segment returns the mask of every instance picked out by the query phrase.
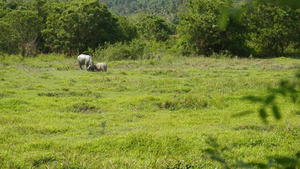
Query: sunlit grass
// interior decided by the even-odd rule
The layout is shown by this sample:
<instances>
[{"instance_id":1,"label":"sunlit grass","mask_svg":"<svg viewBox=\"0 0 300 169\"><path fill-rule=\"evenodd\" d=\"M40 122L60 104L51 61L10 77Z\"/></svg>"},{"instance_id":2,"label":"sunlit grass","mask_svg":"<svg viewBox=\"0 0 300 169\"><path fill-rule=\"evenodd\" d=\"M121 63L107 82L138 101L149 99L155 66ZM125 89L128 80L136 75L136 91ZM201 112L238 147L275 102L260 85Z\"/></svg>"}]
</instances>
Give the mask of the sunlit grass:
<instances>
[{"instance_id":1,"label":"sunlit grass","mask_svg":"<svg viewBox=\"0 0 300 169\"><path fill-rule=\"evenodd\" d=\"M280 80L293 80L294 75L300 64L299 60L286 58L270 59L220 59L202 57L188 58L166 56L159 59L108 62L108 73L79 71L76 58L66 58L54 55L44 55L34 58L22 58L18 56L6 56L0 67L0 168L27 168L31 167L52 168L169 168L184 167L207 168L221 167L219 163L209 160L204 151L209 147L207 141L210 137L215 138L220 147L228 147L222 154L227 164L237 164L236 160L257 163L268 163L268 157L279 155L293 157L300 149L299 141L300 135L300 119L298 101L295 105L291 100L280 97L278 101L282 114L282 119L278 121L271 117L269 124L263 123L257 112L261 105L253 104L243 99L246 95L266 95L268 87L277 87ZM249 115L239 117L238 114L244 112Z\"/></svg>"}]
</instances>

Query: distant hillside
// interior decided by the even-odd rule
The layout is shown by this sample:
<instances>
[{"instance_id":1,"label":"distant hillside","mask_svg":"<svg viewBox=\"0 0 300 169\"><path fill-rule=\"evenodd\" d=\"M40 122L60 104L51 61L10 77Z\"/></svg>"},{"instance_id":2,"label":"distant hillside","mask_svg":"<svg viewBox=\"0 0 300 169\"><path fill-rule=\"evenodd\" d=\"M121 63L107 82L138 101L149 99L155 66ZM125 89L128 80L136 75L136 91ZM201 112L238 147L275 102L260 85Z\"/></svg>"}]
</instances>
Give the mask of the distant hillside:
<instances>
[{"instance_id":1,"label":"distant hillside","mask_svg":"<svg viewBox=\"0 0 300 169\"><path fill-rule=\"evenodd\" d=\"M121 15L129 15L133 13L141 12L145 12L153 14L161 14L166 15L166 13L176 13L183 10L181 9L184 8L184 4L188 2L188 0L99 0L100 2L105 3L110 10L116 14ZM236 4L242 3L246 1L251 1L249 0L234 0L232 1Z\"/></svg>"},{"instance_id":2,"label":"distant hillside","mask_svg":"<svg viewBox=\"0 0 300 169\"><path fill-rule=\"evenodd\" d=\"M185 3L188 0L100 0L100 2L106 3L106 4L111 11L117 14L126 15L134 13L138 11L143 11L145 10L154 12L158 10L170 10L173 8L175 8Z\"/></svg>"},{"instance_id":3,"label":"distant hillside","mask_svg":"<svg viewBox=\"0 0 300 169\"><path fill-rule=\"evenodd\" d=\"M142 12L147 14L156 15L160 16L166 19L167 21L172 22L176 24L178 22L179 14L180 13L186 10L186 8L184 5L189 0L101 0L99 1L105 3L110 10L112 12L118 15L131 16L134 14L140 13Z\"/></svg>"}]
</instances>

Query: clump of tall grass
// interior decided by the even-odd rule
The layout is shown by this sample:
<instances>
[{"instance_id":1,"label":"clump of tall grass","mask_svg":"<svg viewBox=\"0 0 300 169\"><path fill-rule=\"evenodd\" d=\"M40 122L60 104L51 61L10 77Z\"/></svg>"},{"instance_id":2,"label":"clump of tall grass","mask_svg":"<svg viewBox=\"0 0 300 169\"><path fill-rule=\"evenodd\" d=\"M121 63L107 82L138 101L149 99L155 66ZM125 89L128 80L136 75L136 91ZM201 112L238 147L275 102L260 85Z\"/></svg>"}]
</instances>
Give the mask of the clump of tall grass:
<instances>
[{"instance_id":1,"label":"clump of tall grass","mask_svg":"<svg viewBox=\"0 0 300 169\"><path fill-rule=\"evenodd\" d=\"M4 55L0 55L1 62L0 64L1 68L3 66L7 66L12 65L19 62L21 62L25 59L20 55L10 55L6 54Z\"/></svg>"},{"instance_id":2,"label":"clump of tall grass","mask_svg":"<svg viewBox=\"0 0 300 169\"><path fill-rule=\"evenodd\" d=\"M98 48L94 53L93 56L99 60L109 61L116 60L134 59L138 59L141 54L142 56L145 46L146 45L142 42L138 40L127 43L119 42L120 43L111 44L107 43L102 47Z\"/></svg>"},{"instance_id":3,"label":"clump of tall grass","mask_svg":"<svg viewBox=\"0 0 300 169\"><path fill-rule=\"evenodd\" d=\"M125 60L131 60L150 59L157 58L159 59L164 55L171 52L172 43L168 42L167 42L144 41L139 39L136 39L126 43L122 42L111 44L107 43L102 47L97 48L95 51L92 55L97 59L103 61Z\"/></svg>"},{"instance_id":4,"label":"clump of tall grass","mask_svg":"<svg viewBox=\"0 0 300 169\"><path fill-rule=\"evenodd\" d=\"M36 69L49 68L59 70L69 70L77 68L75 67L77 59L73 58L67 58L63 55L59 54L41 54L37 56L31 57L24 57L21 55L11 55L5 54L7 55L0 55L0 59L2 60L0 64L0 69L7 69L7 67L13 68L16 69L28 71L32 69Z\"/></svg>"},{"instance_id":5,"label":"clump of tall grass","mask_svg":"<svg viewBox=\"0 0 300 169\"><path fill-rule=\"evenodd\" d=\"M192 94L188 94L186 95L182 95L166 101L158 104L158 107L164 109L173 110L188 109L192 109L196 110L208 108L211 106L215 104L214 101L206 97L202 97L197 95Z\"/></svg>"}]
</instances>

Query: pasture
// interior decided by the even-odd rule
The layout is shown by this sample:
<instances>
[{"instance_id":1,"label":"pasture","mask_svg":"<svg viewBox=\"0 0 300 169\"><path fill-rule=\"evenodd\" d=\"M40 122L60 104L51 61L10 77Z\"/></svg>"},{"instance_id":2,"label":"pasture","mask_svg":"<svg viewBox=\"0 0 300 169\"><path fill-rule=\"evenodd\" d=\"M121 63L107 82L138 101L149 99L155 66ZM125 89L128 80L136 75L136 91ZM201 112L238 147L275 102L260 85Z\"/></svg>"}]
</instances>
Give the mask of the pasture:
<instances>
[{"instance_id":1,"label":"pasture","mask_svg":"<svg viewBox=\"0 0 300 169\"><path fill-rule=\"evenodd\" d=\"M267 59L254 59L190 57L175 57L167 56L147 60L106 62L108 66L107 72L96 72L80 71L78 65L77 58L66 58L52 54L31 58L23 58L19 56L1 56L0 69L0 168L222 168L226 167L233 168L255 166L259 168L268 166L273 167L290 167L299 168L300 138L300 119L299 98L295 104L291 99L281 96L275 97L282 116L280 120L275 119L271 111L267 108L268 118L268 123L264 123L259 115L258 111L262 104L254 103L244 99L245 96L264 96L268 94L268 88L277 88L281 79L299 83L295 76L300 64L298 59L283 58ZM102 60L93 59L95 63Z\"/></svg>"}]
</instances>

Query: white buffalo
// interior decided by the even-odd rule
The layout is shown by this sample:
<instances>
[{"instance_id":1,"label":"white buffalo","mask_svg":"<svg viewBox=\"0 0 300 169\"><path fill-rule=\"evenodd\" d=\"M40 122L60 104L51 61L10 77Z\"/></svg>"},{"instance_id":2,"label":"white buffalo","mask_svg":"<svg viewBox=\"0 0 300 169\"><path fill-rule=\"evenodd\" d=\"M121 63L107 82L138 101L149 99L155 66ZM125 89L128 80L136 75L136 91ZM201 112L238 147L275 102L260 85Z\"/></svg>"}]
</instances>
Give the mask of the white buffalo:
<instances>
[{"instance_id":1,"label":"white buffalo","mask_svg":"<svg viewBox=\"0 0 300 169\"><path fill-rule=\"evenodd\" d=\"M82 65L85 65L86 70L90 70L94 71L95 67L94 63L91 56L83 54L80 54L78 57L78 59L80 70L82 70Z\"/></svg>"},{"instance_id":2,"label":"white buffalo","mask_svg":"<svg viewBox=\"0 0 300 169\"><path fill-rule=\"evenodd\" d=\"M104 63L97 63L96 66L96 70L98 71L107 72L107 64L103 62Z\"/></svg>"}]
</instances>

